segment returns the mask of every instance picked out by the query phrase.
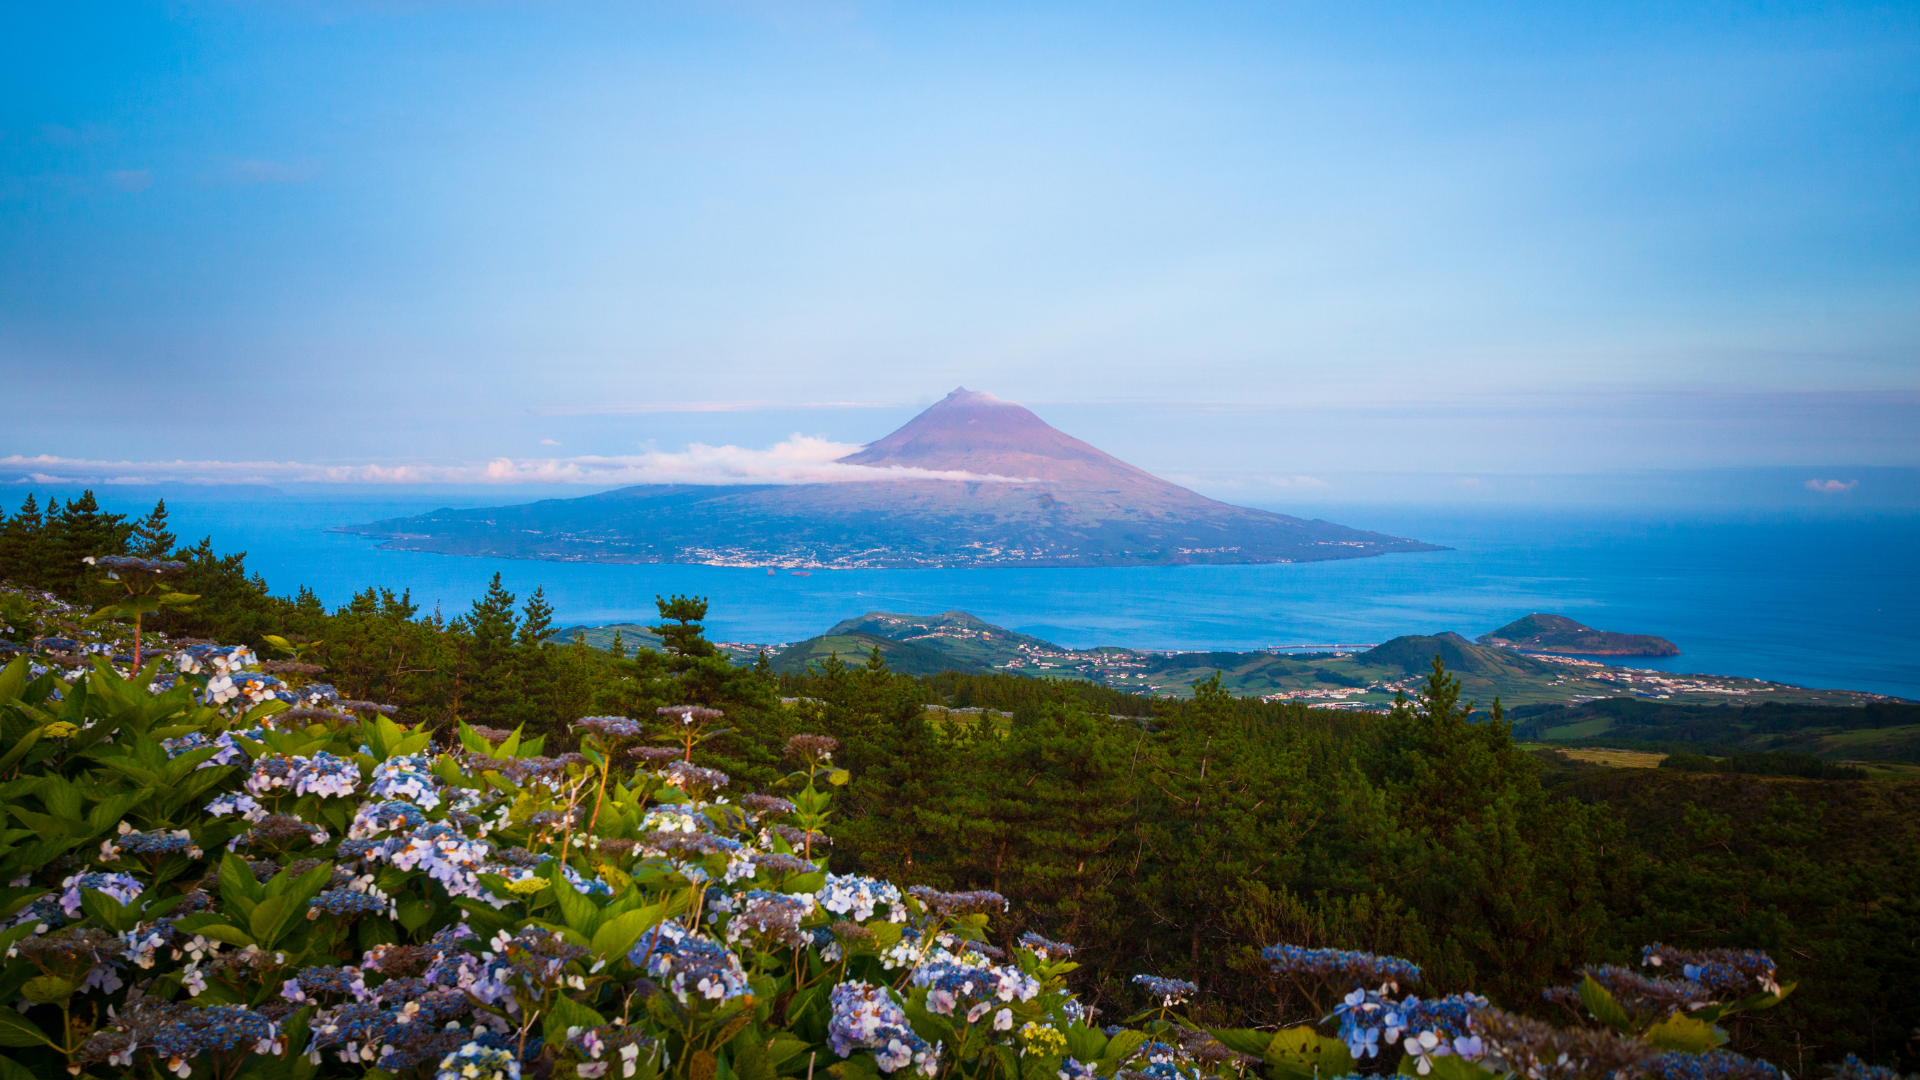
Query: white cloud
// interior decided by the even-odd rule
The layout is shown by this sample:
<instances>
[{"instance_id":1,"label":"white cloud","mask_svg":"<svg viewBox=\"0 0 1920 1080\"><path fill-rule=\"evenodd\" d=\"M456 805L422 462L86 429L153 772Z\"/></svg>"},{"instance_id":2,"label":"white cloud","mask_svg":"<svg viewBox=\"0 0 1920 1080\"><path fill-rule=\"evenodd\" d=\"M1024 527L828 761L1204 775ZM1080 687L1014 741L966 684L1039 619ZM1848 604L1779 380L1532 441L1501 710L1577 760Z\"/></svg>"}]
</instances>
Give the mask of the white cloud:
<instances>
[{"instance_id":1,"label":"white cloud","mask_svg":"<svg viewBox=\"0 0 1920 1080\"><path fill-rule=\"evenodd\" d=\"M540 445L549 446L559 446L563 444L559 441L551 438L541 439Z\"/></svg>"},{"instance_id":2,"label":"white cloud","mask_svg":"<svg viewBox=\"0 0 1920 1080\"><path fill-rule=\"evenodd\" d=\"M849 401L793 402L762 400L724 400L718 401L655 402L607 405L556 405L529 409L530 414L543 416L618 415L693 412L747 412L773 410L794 410L903 407L900 402L865 402Z\"/></svg>"},{"instance_id":3,"label":"white cloud","mask_svg":"<svg viewBox=\"0 0 1920 1080\"><path fill-rule=\"evenodd\" d=\"M1857 479L1843 482L1836 479L1821 480L1817 479L1808 479L1804 486L1809 490L1825 494L1836 494L1850 492L1858 485Z\"/></svg>"},{"instance_id":4,"label":"white cloud","mask_svg":"<svg viewBox=\"0 0 1920 1080\"><path fill-rule=\"evenodd\" d=\"M651 452L630 456L582 456L566 458L496 458L487 462L450 465L420 464L185 461L160 462L96 461L41 455L0 457L0 473L19 471L20 482L122 484L180 483L205 484L348 483L359 484L540 484L605 486L674 483L703 485L836 483L895 480L1016 481L1019 477L895 467L879 468L839 463L839 459L859 450L861 446L797 435L766 450L692 444L677 453Z\"/></svg>"}]
</instances>

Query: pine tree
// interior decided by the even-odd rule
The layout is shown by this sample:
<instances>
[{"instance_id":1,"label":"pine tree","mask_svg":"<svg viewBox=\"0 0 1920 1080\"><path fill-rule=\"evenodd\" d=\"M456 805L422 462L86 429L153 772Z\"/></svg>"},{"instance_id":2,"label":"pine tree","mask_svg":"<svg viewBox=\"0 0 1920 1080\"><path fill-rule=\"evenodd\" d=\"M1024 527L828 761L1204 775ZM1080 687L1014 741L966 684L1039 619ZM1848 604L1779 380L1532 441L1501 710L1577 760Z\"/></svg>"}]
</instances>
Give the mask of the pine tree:
<instances>
[{"instance_id":1,"label":"pine tree","mask_svg":"<svg viewBox=\"0 0 1920 1080\"><path fill-rule=\"evenodd\" d=\"M48 541L43 549L46 565L40 570L45 586L67 596L90 600L100 598L89 594L89 587L100 577L83 561L89 557L123 554L132 531L124 516L103 512L90 488L77 499L71 499L55 513L52 509L54 504L50 499L47 523Z\"/></svg>"},{"instance_id":2,"label":"pine tree","mask_svg":"<svg viewBox=\"0 0 1920 1080\"><path fill-rule=\"evenodd\" d=\"M164 499L160 499L148 515L133 525L129 549L131 554L144 558L158 559L167 557L175 548L178 538L167 529L168 513Z\"/></svg>"},{"instance_id":3,"label":"pine tree","mask_svg":"<svg viewBox=\"0 0 1920 1080\"><path fill-rule=\"evenodd\" d=\"M519 643L524 646L537 647L544 646L552 632L552 618L555 610L546 600L543 587L537 587L523 606L518 636Z\"/></svg>"},{"instance_id":4,"label":"pine tree","mask_svg":"<svg viewBox=\"0 0 1920 1080\"><path fill-rule=\"evenodd\" d=\"M608 648L609 653L616 659L625 659L627 652L621 631L616 628Z\"/></svg>"},{"instance_id":5,"label":"pine tree","mask_svg":"<svg viewBox=\"0 0 1920 1080\"><path fill-rule=\"evenodd\" d=\"M669 653L688 658L701 658L714 656L719 650L705 639L702 624L708 609L708 600L703 597L691 597L677 594L670 598L656 597L656 605L663 624L647 627L663 639L664 647Z\"/></svg>"},{"instance_id":6,"label":"pine tree","mask_svg":"<svg viewBox=\"0 0 1920 1080\"><path fill-rule=\"evenodd\" d=\"M34 495L29 491L18 513L0 525L0 581L10 581L20 586L42 587L39 572L42 557L39 550L46 541L43 515Z\"/></svg>"},{"instance_id":7,"label":"pine tree","mask_svg":"<svg viewBox=\"0 0 1920 1080\"><path fill-rule=\"evenodd\" d=\"M468 637L468 669L471 673L466 710L473 721L493 726L511 728L519 722L527 704L520 691L514 642L518 626L514 608L516 598L503 587L501 574L495 573L484 597L474 602L471 610L463 619Z\"/></svg>"}]
</instances>

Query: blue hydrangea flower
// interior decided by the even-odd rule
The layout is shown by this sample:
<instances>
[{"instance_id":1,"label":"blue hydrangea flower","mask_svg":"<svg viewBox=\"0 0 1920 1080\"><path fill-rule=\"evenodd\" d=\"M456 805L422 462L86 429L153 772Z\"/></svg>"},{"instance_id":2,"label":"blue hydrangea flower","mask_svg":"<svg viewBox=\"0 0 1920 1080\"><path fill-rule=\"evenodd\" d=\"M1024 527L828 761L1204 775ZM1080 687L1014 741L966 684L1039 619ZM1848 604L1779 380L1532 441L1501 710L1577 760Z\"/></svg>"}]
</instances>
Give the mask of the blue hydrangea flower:
<instances>
[{"instance_id":1,"label":"blue hydrangea flower","mask_svg":"<svg viewBox=\"0 0 1920 1080\"><path fill-rule=\"evenodd\" d=\"M849 981L836 985L830 995L832 1010L828 1025L828 1044L834 1053L844 1058L859 1050L870 1051L882 1072L890 1073L911 1064L923 1075L931 1076L938 1070L941 1045L930 1046L911 1029L903 1009L894 1001L886 988L873 986L863 981Z\"/></svg>"}]
</instances>

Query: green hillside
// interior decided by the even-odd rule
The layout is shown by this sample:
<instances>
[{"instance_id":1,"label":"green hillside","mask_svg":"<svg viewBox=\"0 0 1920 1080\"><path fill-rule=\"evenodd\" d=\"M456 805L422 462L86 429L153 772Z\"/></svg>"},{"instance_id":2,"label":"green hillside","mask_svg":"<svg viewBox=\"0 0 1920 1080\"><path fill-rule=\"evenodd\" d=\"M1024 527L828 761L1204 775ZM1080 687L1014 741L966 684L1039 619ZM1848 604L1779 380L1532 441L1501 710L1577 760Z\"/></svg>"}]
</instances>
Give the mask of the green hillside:
<instances>
[{"instance_id":1,"label":"green hillside","mask_svg":"<svg viewBox=\"0 0 1920 1080\"><path fill-rule=\"evenodd\" d=\"M876 611L843 621L827 631L827 636L860 633L928 649L947 657L953 670L978 671L1006 668L1032 651L1062 651L1059 645L1001 628L963 611L949 611L937 615L921 616Z\"/></svg>"},{"instance_id":2,"label":"green hillside","mask_svg":"<svg viewBox=\"0 0 1920 1080\"><path fill-rule=\"evenodd\" d=\"M1572 744L1591 743L1699 748L1726 753L1764 751L1811 754L1829 761L1858 760L1920 762L1920 704L1908 702L1876 702L1857 707L1767 701L1750 705L1677 704L1615 698L1572 705L1541 704L1515 710L1515 738Z\"/></svg>"},{"instance_id":3,"label":"green hillside","mask_svg":"<svg viewBox=\"0 0 1920 1080\"><path fill-rule=\"evenodd\" d=\"M558 644L571 643L577 634L583 636L588 647L602 651L610 650L617 631L628 656L641 648L662 652L663 640L643 624L616 623L597 626L570 626L553 632L549 639ZM762 649L759 645L724 642L715 642L716 646L736 660L745 663L751 663Z\"/></svg>"},{"instance_id":4,"label":"green hillside","mask_svg":"<svg viewBox=\"0 0 1920 1080\"><path fill-rule=\"evenodd\" d=\"M850 666L858 666L866 662L872 650L877 649L890 668L902 674L929 675L951 670L972 670L957 667L955 661L941 651L915 643L898 641L870 633L856 631L830 633L792 645L771 656L774 672L784 674L798 674L835 656Z\"/></svg>"}]
</instances>

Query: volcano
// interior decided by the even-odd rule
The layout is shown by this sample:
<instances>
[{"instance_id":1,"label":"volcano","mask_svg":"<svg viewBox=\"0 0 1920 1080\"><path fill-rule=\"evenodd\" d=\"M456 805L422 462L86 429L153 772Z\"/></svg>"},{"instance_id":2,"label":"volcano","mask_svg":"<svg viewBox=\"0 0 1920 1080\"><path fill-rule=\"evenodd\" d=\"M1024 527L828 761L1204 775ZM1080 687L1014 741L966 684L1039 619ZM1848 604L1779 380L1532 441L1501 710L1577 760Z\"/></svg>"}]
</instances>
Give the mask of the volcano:
<instances>
[{"instance_id":1,"label":"volcano","mask_svg":"<svg viewBox=\"0 0 1920 1080\"><path fill-rule=\"evenodd\" d=\"M908 567L1103 566L1316 561L1443 549L1417 541L1223 503L1172 484L1059 431L1016 403L959 388L891 434L838 461L852 479L828 483L728 485L640 485L580 498L471 510L446 510L341 529L384 539L382 547L479 556L608 562L663 562L806 568Z\"/></svg>"}]
</instances>

